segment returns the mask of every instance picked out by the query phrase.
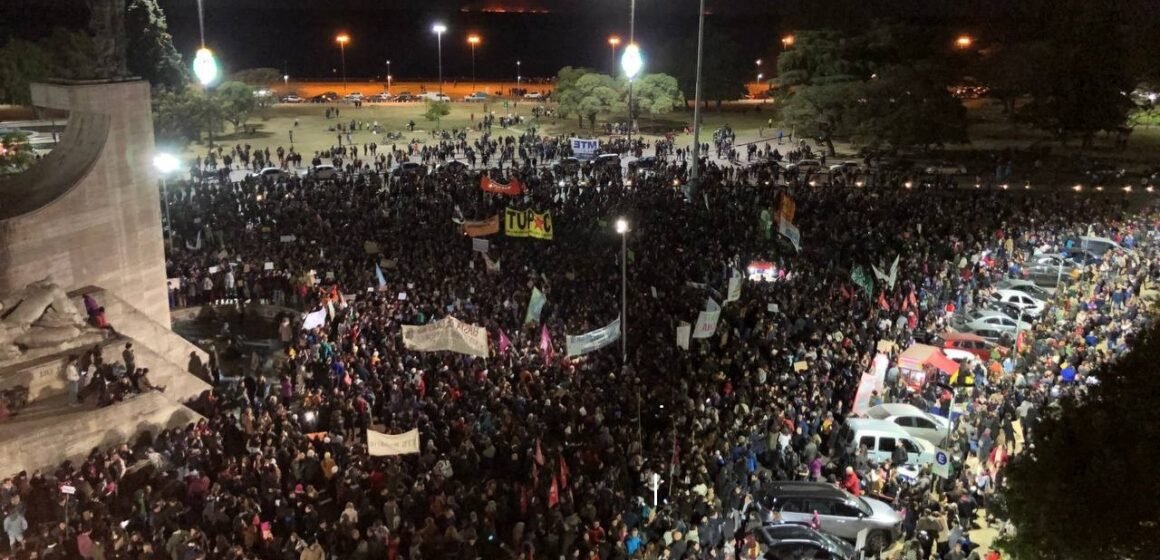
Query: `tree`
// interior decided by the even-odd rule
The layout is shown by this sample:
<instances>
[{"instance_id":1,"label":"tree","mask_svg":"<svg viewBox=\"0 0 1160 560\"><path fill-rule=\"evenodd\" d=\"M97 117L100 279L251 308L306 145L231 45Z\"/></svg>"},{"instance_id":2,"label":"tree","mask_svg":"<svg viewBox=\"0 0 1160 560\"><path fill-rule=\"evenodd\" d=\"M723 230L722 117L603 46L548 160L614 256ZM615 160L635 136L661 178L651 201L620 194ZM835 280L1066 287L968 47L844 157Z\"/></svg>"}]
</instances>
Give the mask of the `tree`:
<instances>
[{"instance_id":1,"label":"tree","mask_svg":"<svg viewBox=\"0 0 1160 560\"><path fill-rule=\"evenodd\" d=\"M14 38L9 40L0 50L0 103L23 105L31 105L29 84L46 79L51 76L53 65L52 59L48 51L36 43Z\"/></svg>"},{"instance_id":2,"label":"tree","mask_svg":"<svg viewBox=\"0 0 1160 560\"><path fill-rule=\"evenodd\" d=\"M876 24L860 35L851 37L829 30L798 32L795 46L778 57L778 82L782 120L804 135L813 137L824 143L830 156L835 154L834 138L840 136L858 140L888 143L896 147L941 145L945 143L966 141L966 118L962 104L948 93L949 74L945 60L935 55L934 34L926 28Z\"/></svg>"},{"instance_id":3,"label":"tree","mask_svg":"<svg viewBox=\"0 0 1160 560\"><path fill-rule=\"evenodd\" d=\"M425 111L423 115L426 120L431 121L441 122L441 118L448 115L450 112L450 103L446 101L427 100L425 104Z\"/></svg>"},{"instance_id":4,"label":"tree","mask_svg":"<svg viewBox=\"0 0 1160 560\"><path fill-rule=\"evenodd\" d=\"M1160 461L1160 409L1154 398L1160 393L1160 377L1156 371L1160 358L1160 329L1154 324L1134 341L1134 348L1116 362L1095 372L1099 384L1087 386L1083 398L1064 398L1058 407L1039 412L1039 421L1032 429L1027 452L1014 458L1006 470L1006 487L1001 497L1005 499L1008 516L1017 531L999 544L1021 560L1152 559L1160 546L1160 525L1157 521L1156 504L1160 502L1160 486L1149 475Z\"/></svg>"},{"instance_id":5,"label":"tree","mask_svg":"<svg viewBox=\"0 0 1160 560\"><path fill-rule=\"evenodd\" d=\"M34 153L28 141L28 134L21 131L0 133L0 175L22 171L32 164L34 158Z\"/></svg>"},{"instance_id":6,"label":"tree","mask_svg":"<svg viewBox=\"0 0 1160 560\"><path fill-rule=\"evenodd\" d=\"M587 118L591 128L595 128L595 124L597 115L623 110L627 107L623 100L624 83L604 74L589 73L581 77L576 83L573 98L569 100L569 107L561 112L565 116L572 113L576 114L582 119ZM561 107L565 106L562 101Z\"/></svg>"},{"instance_id":7,"label":"tree","mask_svg":"<svg viewBox=\"0 0 1160 560\"><path fill-rule=\"evenodd\" d=\"M677 79L670 75L658 73L645 75L634 82L633 101L635 106L634 113L639 114L643 112L650 115L657 115L669 113L678 105L684 105L685 99L683 94L678 85Z\"/></svg>"},{"instance_id":8,"label":"tree","mask_svg":"<svg viewBox=\"0 0 1160 560\"><path fill-rule=\"evenodd\" d=\"M203 132L208 133L212 145L213 133L223 130L225 119L221 101L212 93L208 94L200 89L188 88L182 91L160 90L153 98L153 117L155 133L159 143L179 144L200 139Z\"/></svg>"},{"instance_id":9,"label":"tree","mask_svg":"<svg viewBox=\"0 0 1160 560\"><path fill-rule=\"evenodd\" d=\"M155 0L129 0L125 21L128 38L127 65L130 72L147 80L155 87L163 87L175 90L184 89L189 81L188 74L180 54L174 46L165 15Z\"/></svg>"},{"instance_id":10,"label":"tree","mask_svg":"<svg viewBox=\"0 0 1160 560\"><path fill-rule=\"evenodd\" d=\"M704 41L702 79L702 99L706 107L709 100L714 100L718 109L723 101L740 99L747 93L746 82L751 76L750 67L734 40L727 34L718 30L707 22ZM676 54L676 59L671 61L669 66L673 68L681 90L690 96L694 95L696 80L696 41L685 41L676 42L668 51Z\"/></svg>"},{"instance_id":11,"label":"tree","mask_svg":"<svg viewBox=\"0 0 1160 560\"><path fill-rule=\"evenodd\" d=\"M240 82L254 86L263 86L268 88L281 82L283 74L275 68L254 68L237 71L231 74L228 80Z\"/></svg>"},{"instance_id":12,"label":"tree","mask_svg":"<svg viewBox=\"0 0 1160 560\"><path fill-rule=\"evenodd\" d=\"M213 91L212 96L220 108L223 119L233 124L235 132L244 125L249 118L258 108L258 100L250 86L240 82L228 81L223 83Z\"/></svg>"}]
</instances>

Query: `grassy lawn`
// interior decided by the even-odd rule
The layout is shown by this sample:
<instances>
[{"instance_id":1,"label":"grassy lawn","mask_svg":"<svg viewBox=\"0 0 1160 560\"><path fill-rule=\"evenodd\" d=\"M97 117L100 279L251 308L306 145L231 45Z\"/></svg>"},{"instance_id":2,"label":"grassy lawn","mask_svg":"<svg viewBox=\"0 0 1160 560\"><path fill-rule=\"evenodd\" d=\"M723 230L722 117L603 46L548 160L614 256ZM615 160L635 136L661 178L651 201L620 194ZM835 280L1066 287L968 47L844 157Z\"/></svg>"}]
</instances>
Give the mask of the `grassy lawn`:
<instances>
[{"instance_id":1,"label":"grassy lawn","mask_svg":"<svg viewBox=\"0 0 1160 560\"><path fill-rule=\"evenodd\" d=\"M506 129L494 126L491 134L498 136L521 134L534 125L542 135L577 134L592 136L586 120L582 127L576 118L532 117L532 108L552 105L529 101L508 101L508 107L499 99L488 104L453 102L450 114L438 123L424 120L424 103L367 104L359 109L349 105L277 105L250 122L257 130L251 134L226 134L217 137L217 141L227 145L241 143L260 148L290 147L289 130L294 129L294 146L300 152L308 154L337 145L336 132L331 129L339 123L349 124L352 119L370 125L377 122L385 131L403 132L405 139L427 140L430 130L471 127L487 109L498 116L517 114L525 118L525 123ZM1136 128L1125 149L1116 149L1112 138L1098 138L1093 147L1081 151L1078 141L1065 146L1030 126L1013 124L1003 115L998 103L987 100L967 100L971 143L928 154L914 154L918 160L947 159L966 163L971 181L976 174L986 176L994 171L993 157L1009 153L1015 159L1013 183L1021 183L1025 178L1039 184L1061 184L1073 182L1089 161L1100 161L1131 169L1160 163L1160 128ZM702 112L704 126L701 141L709 142L715 129L728 124L736 132L738 143L773 142L779 127L773 105L750 102L726 103L719 109L712 104ZM693 135L685 132L692 122L692 111L682 109L666 115L641 117L639 123L645 137L659 137L673 132L679 147L691 144ZM838 159L853 158L858 149L856 144L837 142ZM383 142L382 137L363 130L352 134L352 140L358 143ZM624 115L600 115L597 124L597 137L603 122L624 121ZM326 119L324 114L327 107L338 107L339 118ZM189 154L203 152L203 145L193 143L185 150ZM409 121L415 121L415 133L406 133ZM781 127L787 139L793 129ZM468 136L471 141L479 135L473 130ZM774 120L772 130L767 127L771 116Z\"/></svg>"}]
</instances>

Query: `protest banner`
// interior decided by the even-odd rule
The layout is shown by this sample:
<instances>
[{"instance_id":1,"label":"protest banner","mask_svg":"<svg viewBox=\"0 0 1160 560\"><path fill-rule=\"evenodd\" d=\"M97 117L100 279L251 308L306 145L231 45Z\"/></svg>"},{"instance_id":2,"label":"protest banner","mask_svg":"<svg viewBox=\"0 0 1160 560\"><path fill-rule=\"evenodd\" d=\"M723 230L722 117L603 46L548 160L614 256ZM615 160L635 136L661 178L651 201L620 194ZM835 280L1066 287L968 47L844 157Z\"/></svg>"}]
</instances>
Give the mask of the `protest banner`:
<instances>
[{"instance_id":1,"label":"protest banner","mask_svg":"<svg viewBox=\"0 0 1160 560\"><path fill-rule=\"evenodd\" d=\"M401 434L387 434L368 429L366 432L368 452L369 456L392 456L408 454L416 454L420 452L419 433L416 428Z\"/></svg>"},{"instance_id":2,"label":"protest banner","mask_svg":"<svg viewBox=\"0 0 1160 560\"><path fill-rule=\"evenodd\" d=\"M611 344L620 338L621 321L619 317L605 326L580 335L566 335L567 357L574 357L598 350Z\"/></svg>"},{"instance_id":3,"label":"protest banner","mask_svg":"<svg viewBox=\"0 0 1160 560\"><path fill-rule=\"evenodd\" d=\"M545 240L553 240L553 232L551 212L538 213L530 209L520 210L509 208L505 210L505 235L512 237L530 237Z\"/></svg>"},{"instance_id":4,"label":"protest banner","mask_svg":"<svg viewBox=\"0 0 1160 560\"><path fill-rule=\"evenodd\" d=\"M500 227L498 213L484 220L474 221L467 221L463 222L461 229L466 236L473 237L481 237L498 233Z\"/></svg>"},{"instance_id":5,"label":"protest banner","mask_svg":"<svg viewBox=\"0 0 1160 560\"><path fill-rule=\"evenodd\" d=\"M181 289L181 278L167 278L167 284L168 290L173 291Z\"/></svg>"},{"instance_id":6,"label":"protest banner","mask_svg":"<svg viewBox=\"0 0 1160 560\"><path fill-rule=\"evenodd\" d=\"M449 316L425 325L418 326L406 325L402 326L402 334L405 347L412 350L425 351L449 351L486 358L488 354L488 341L486 328L462 322Z\"/></svg>"},{"instance_id":7,"label":"protest banner","mask_svg":"<svg viewBox=\"0 0 1160 560\"><path fill-rule=\"evenodd\" d=\"M787 238L794 247L796 251L800 251L800 244L801 242L799 229L787 220L779 217L778 228L779 234Z\"/></svg>"},{"instance_id":8,"label":"protest banner","mask_svg":"<svg viewBox=\"0 0 1160 560\"><path fill-rule=\"evenodd\" d=\"M486 172L481 176L480 183L481 189L486 192L511 196L516 196L522 194L525 189L517 177L512 177L509 183L505 184L491 179Z\"/></svg>"},{"instance_id":9,"label":"protest banner","mask_svg":"<svg viewBox=\"0 0 1160 560\"><path fill-rule=\"evenodd\" d=\"M327 316L327 310L324 308L305 315L303 322L302 329L308 331L321 326L325 324Z\"/></svg>"},{"instance_id":10,"label":"protest banner","mask_svg":"<svg viewBox=\"0 0 1160 560\"><path fill-rule=\"evenodd\" d=\"M676 334L677 338L677 346L685 350L689 349L692 326L687 321L681 321L677 328Z\"/></svg>"},{"instance_id":11,"label":"protest banner","mask_svg":"<svg viewBox=\"0 0 1160 560\"><path fill-rule=\"evenodd\" d=\"M721 309L719 304L711 298L707 298L705 310L699 313L692 336L692 338L698 339L703 338L709 338L715 333L720 316Z\"/></svg>"},{"instance_id":12,"label":"protest banner","mask_svg":"<svg viewBox=\"0 0 1160 560\"><path fill-rule=\"evenodd\" d=\"M542 310L547 301L545 296L539 289L534 287L531 295L529 301L525 317L525 324L539 322Z\"/></svg>"},{"instance_id":13,"label":"protest banner","mask_svg":"<svg viewBox=\"0 0 1160 560\"><path fill-rule=\"evenodd\" d=\"M741 296L742 275L740 271L734 269L728 285L728 291L726 301L726 303L734 302L739 300Z\"/></svg>"},{"instance_id":14,"label":"protest banner","mask_svg":"<svg viewBox=\"0 0 1160 560\"><path fill-rule=\"evenodd\" d=\"M599 145L598 140L593 139L571 138L571 146L574 157L580 160L590 160L594 158Z\"/></svg>"},{"instance_id":15,"label":"protest banner","mask_svg":"<svg viewBox=\"0 0 1160 560\"><path fill-rule=\"evenodd\" d=\"M869 371L862 374L856 393L852 409L855 414L863 415L870 407L869 403L874 391L882 392L884 387L886 372L889 365L889 359L884 353L878 352L873 360Z\"/></svg>"},{"instance_id":16,"label":"protest banner","mask_svg":"<svg viewBox=\"0 0 1160 560\"><path fill-rule=\"evenodd\" d=\"M486 254L488 252L490 245L488 239L482 239L472 238L472 249L474 252L478 252Z\"/></svg>"}]
</instances>

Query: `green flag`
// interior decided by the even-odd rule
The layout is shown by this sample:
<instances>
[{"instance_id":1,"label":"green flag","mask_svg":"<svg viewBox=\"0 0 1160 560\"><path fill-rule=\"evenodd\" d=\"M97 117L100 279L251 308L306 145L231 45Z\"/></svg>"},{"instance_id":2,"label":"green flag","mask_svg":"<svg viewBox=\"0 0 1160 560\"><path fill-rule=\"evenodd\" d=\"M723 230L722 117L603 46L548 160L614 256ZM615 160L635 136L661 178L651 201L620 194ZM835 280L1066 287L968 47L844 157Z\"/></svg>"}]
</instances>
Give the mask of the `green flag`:
<instances>
[{"instance_id":1,"label":"green flag","mask_svg":"<svg viewBox=\"0 0 1160 560\"><path fill-rule=\"evenodd\" d=\"M546 297L538 288L534 288L530 298L525 318L525 324L539 322L542 309L546 302Z\"/></svg>"},{"instance_id":2,"label":"green flag","mask_svg":"<svg viewBox=\"0 0 1160 560\"><path fill-rule=\"evenodd\" d=\"M854 284L860 287L864 292L868 300L871 299L873 294L874 286L873 278L869 275L861 265L855 265L851 272L851 278Z\"/></svg>"},{"instance_id":3,"label":"green flag","mask_svg":"<svg viewBox=\"0 0 1160 560\"><path fill-rule=\"evenodd\" d=\"M768 209L762 209L759 218L759 229L764 240L770 240L772 236L771 230L773 222L771 214Z\"/></svg>"}]
</instances>

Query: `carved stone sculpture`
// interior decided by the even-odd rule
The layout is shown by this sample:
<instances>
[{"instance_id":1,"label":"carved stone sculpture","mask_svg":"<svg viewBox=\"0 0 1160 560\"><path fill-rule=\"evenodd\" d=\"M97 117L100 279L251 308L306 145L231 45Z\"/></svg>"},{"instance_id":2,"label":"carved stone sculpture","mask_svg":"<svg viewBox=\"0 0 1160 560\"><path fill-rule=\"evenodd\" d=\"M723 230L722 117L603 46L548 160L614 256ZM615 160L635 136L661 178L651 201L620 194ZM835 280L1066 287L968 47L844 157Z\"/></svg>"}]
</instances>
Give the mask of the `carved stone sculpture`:
<instances>
[{"instance_id":1,"label":"carved stone sculpture","mask_svg":"<svg viewBox=\"0 0 1160 560\"><path fill-rule=\"evenodd\" d=\"M94 59L86 77L100 79L113 79L128 77L126 50L127 39L126 30L126 7L125 0L85 0L90 11L89 30L93 37Z\"/></svg>"},{"instance_id":2,"label":"carved stone sculpture","mask_svg":"<svg viewBox=\"0 0 1160 560\"><path fill-rule=\"evenodd\" d=\"M81 336L87 328L84 319L63 289L46 279L30 285L16 293L0 295L0 361L20 357L24 349L45 348L65 345Z\"/></svg>"}]
</instances>

